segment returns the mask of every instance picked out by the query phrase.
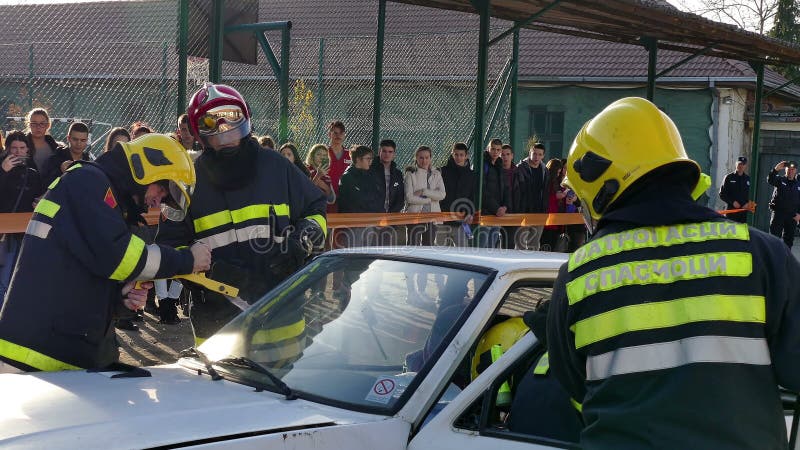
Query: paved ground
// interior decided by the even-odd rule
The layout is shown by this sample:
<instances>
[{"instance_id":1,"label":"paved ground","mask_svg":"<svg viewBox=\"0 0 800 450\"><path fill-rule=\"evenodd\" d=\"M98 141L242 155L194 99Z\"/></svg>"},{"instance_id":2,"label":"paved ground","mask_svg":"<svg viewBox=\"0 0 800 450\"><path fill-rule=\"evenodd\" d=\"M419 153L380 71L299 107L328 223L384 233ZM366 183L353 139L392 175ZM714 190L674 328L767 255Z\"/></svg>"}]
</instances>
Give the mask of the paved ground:
<instances>
[{"instance_id":1,"label":"paved ground","mask_svg":"<svg viewBox=\"0 0 800 450\"><path fill-rule=\"evenodd\" d=\"M176 361L181 350L191 347L193 343L193 339L189 322L185 316L181 315L182 323L175 325L164 325L158 323L158 317L145 313L145 321L137 323L141 329L137 332L117 330L118 339L120 344L120 360L125 363L138 366L147 366L172 363Z\"/></svg>"}]
</instances>

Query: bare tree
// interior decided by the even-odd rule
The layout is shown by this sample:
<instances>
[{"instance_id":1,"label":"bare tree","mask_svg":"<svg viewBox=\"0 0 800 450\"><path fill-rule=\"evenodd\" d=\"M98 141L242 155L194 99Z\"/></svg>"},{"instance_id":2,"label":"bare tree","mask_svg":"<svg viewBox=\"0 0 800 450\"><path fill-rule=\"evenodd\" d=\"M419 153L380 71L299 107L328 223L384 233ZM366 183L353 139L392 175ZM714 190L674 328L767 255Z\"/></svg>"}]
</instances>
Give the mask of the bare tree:
<instances>
[{"instance_id":1,"label":"bare tree","mask_svg":"<svg viewBox=\"0 0 800 450\"><path fill-rule=\"evenodd\" d=\"M778 6L778 0L671 0L670 2L681 10L697 14L716 21L734 24L744 29L762 34L766 34L771 28Z\"/></svg>"}]
</instances>

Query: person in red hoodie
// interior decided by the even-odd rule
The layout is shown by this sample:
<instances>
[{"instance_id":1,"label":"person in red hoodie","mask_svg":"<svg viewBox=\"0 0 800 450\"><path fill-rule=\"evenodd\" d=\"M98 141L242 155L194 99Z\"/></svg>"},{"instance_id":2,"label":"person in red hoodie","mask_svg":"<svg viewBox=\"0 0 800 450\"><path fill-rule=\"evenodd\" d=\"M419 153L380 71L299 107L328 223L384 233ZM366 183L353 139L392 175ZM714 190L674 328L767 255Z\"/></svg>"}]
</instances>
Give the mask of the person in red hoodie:
<instances>
[{"instance_id":1,"label":"person in red hoodie","mask_svg":"<svg viewBox=\"0 0 800 450\"><path fill-rule=\"evenodd\" d=\"M330 163L328 174L335 193L338 197L340 179L344 172L352 163L352 159L349 152L344 145L344 141L346 134L344 123L337 120L332 122L328 126L328 134L330 141L328 148L328 152ZM338 202L327 205L327 213L333 213L338 212Z\"/></svg>"}]
</instances>

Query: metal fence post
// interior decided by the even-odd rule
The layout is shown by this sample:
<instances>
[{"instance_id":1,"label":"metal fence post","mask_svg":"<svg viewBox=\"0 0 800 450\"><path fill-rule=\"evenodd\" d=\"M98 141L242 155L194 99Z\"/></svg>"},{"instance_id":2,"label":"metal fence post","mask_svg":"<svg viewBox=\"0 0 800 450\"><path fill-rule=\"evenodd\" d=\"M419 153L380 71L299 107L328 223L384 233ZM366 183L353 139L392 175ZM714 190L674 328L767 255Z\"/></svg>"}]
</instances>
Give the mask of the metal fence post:
<instances>
[{"instance_id":1,"label":"metal fence post","mask_svg":"<svg viewBox=\"0 0 800 450\"><path fill-rule=\"evenodd\" d=\"M473 5L477 11L480 17L478 51L478 61L476 87L475 132L474 151L476 163L474 168L478 173L478 190L476 202L476 211L480 213L482 206L483 180L483 173L484 121L487 81L489 29L490 22L489 11L489 0L472 0Z\"/></svg>"},{"instance_id":2,"label":"metal fence post","mask_svg":"<svg viewBox=\"0 0 800 450\"><path fill-rule=\"evenodd\" d=\"M519 55L519 29L516 29L513 34L512 49L512 61L511 84L511 88L509 104L509 141L512 146L512 149L517 149L516 143L517 111L518 79Z\"/></svg>"},{"instance_id":3,"label":"metal fence post","mask_svg":"<svg viewBox=\"0 0 800 450\"><path fill-rule=\"evenodd\" d=\"M213 2L210 32L209 71L209 82L218 83L221 81L221 70L223 54L224 18L224 4L225 0L212 0Z\"/></svg>"},{"instance_id":4,"label":"metal fence post","mask_svg":"<svg viewBox=\"0 0 800 450\"><path fill-rule=\"evenodd\" d=\"M289 82L290 40L290 36L291 22L289 22L281 30L281 61L280 84L280 111L279 134L279 141L281 144L287 142L289 136L288 121L289 105L288 107L289 87Z\"/></svg>"},{"instance_id":5,"label":"metal fence post","mask_svg":"<svg viewBox=\"0 0 800 450\"><path fill-rule=\"evenodd\" d=\"M373 114L372 141L372 145L373 151L377 151L380 140L380 126L382 93L383 65L384 49L385 20L386 12L386 0L379 0L376 48L374 81Z\"/></svg>"},{"instance_id":6,"label":"metal fence post","mask_svg":"<svg viewBox=\"0 0 800 450\"><path fill-rule=\"evenodd\" d=\"M188 54L188 31L189 9L189 0L179 0L179 19L178 42L178 80L176 106L176 116L185 113L187 102Z\"/></svg>"},{"instance_id":7,"label":"metal fence post","mask_svg":"<svg viewBox=\"0 0 800 450\"><path fill-rule=\"evenodd\" d=\"M758 171L759 169L760 147L760 135L761 113L763 99L764 81L764 62L756 62L751 64L757 75L755 95L754 114L754 121L752 137L752 147L751 158L752 162L751 177L755 182L751 183L750 199L757 199L757 188L762 178ZM748 224L753 225L755 220L755 214L747 214Z\"/></svg>"},{"instance_id":8,"label":"metal fence post","mask_svg":"<svg viewBox=\"0 0 800 450\"><path fill-rule=\"evenodd\" d=\"M325 38L320 38L319 41L318 66L318 72L317 79L318 83L317 90L317 108L316 123L317 127L316 136L316 141L320 142L323 138L324 116L325 105L324 68Z\"/></svg>"}]
</instances>

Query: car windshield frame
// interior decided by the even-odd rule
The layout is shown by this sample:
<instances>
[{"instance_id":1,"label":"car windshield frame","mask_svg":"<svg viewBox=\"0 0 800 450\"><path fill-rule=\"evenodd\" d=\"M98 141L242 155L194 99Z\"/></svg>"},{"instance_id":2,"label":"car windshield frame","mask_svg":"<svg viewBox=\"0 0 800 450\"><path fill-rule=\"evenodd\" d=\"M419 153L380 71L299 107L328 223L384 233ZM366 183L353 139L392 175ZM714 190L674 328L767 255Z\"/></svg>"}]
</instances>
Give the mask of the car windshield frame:
<instances>
[{"instance_id":1,"label":"car windshield frame","mask_svg":"<svg viewBox=\"0 0 800 450\"><path fill-rule=\"evenodd\" d=\"M286 381L293 392L300 398L317 403L346 409L357 412L390 416L394 415L403 407L437 362L467 319L484 297L486 292L495 280L498 271L494 268L467 263L437 260L409 255L386 254L348 251L324 254L315 258L308 265L285 280L244 311L221 330L217 334L223 334L237 328L232 328L236 323L240 326L238 333L245 334L246 317L257 309L277 300L259 319L264 324L284 310L281 306L310 287L316 280L304 280L308 272L316 270L324 264L326 259L330 259L333 268L341 260L344 264L367 260L413 264L448 270L461 271L464 276L471 274L483 277L479 287L475 282L473 297L465 302L456 319L443 335L439 343L412 377L401 393L388 405L374 405L325 396L293 385L291 381ZM262 380L263 375L253 374L248 370L215 363L225 357L249 356L230 354L221 357L208 357L225 379L261 390L266 389L280 395L281 391L270 382ZM193 370L202 369L190 361L181 363ZM293 368L284 374L278 375L282 380ZM312 300L306 299L303 306L306 307ZM307 350L313 344L309 343L303 351ZM400 376L407 372L403 371L395 376ZM342 319L337 317L330 322ZM213 336L206 342L213 340Z\"/></svg>"}]
</instances>

